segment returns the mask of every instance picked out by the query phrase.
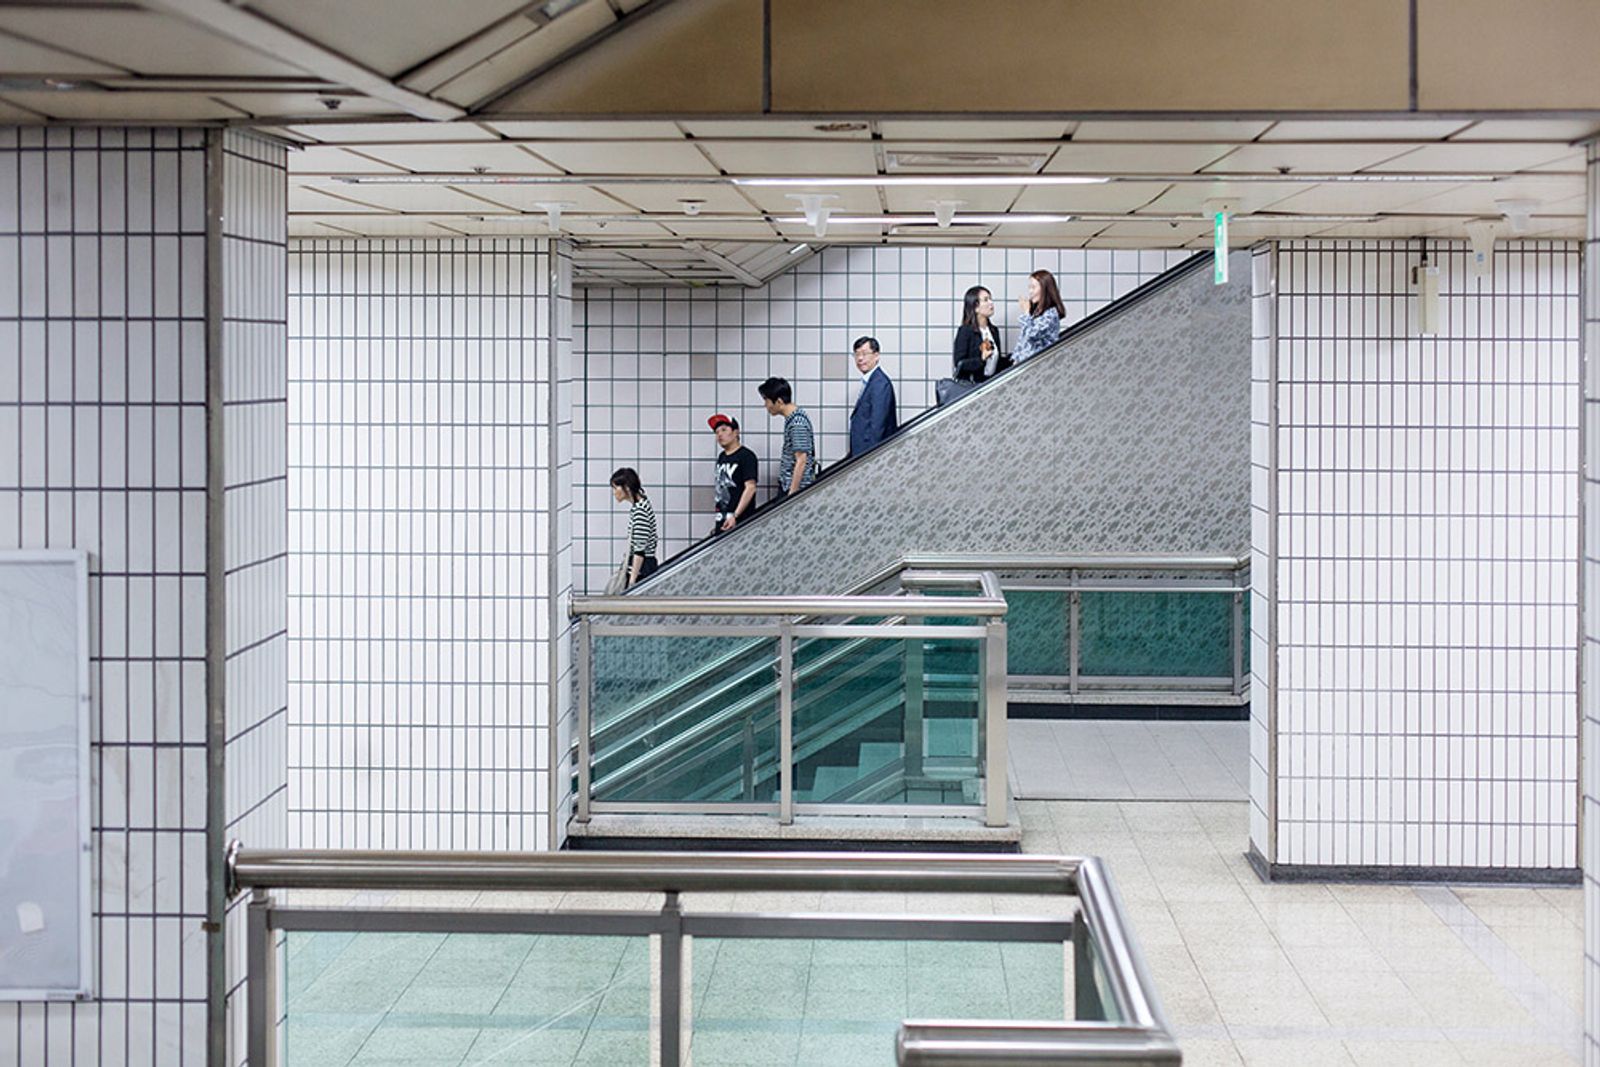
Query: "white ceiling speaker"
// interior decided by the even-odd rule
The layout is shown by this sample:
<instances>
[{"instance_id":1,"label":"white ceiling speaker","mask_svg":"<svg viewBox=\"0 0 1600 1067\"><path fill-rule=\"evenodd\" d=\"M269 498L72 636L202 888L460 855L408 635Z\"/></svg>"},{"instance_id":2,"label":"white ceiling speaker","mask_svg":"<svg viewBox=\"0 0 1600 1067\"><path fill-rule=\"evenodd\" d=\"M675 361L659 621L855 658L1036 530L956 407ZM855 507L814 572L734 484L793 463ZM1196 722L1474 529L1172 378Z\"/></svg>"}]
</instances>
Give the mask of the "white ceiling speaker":
<instances>
[{"instance_id":1,"label":"white ceiling speaker","mask_svg":"<svg viewBox=\"0 0 1600 1067\"><path fill-rule=\"evenodd\" d=\"M545 212L548 227L551 233L560 233L562 216L565 209L576 206L573 202L563 201L538 201L533 205Z\"/></svg>"},{"instance_id":2,"label":"white ceiling speaker","mask_svg":"<svg viewBox=\"0 0 1600 1067\"><path fill-rule=\"evenodd\" d=\"M936 223L941 228L949 228L954 219L957 209L965 204L966 200L954 199L937 199L930 202L934 209Z\"/></svg>"},{"instance_id":3,"label":"white ceiling speaker","mask_svg":"<svg viewBox=\"0 0 1600 1067\"><path fill-rule=\"evenodd\" d=\"M1539 207L1540 201L1532 199L1496 199L1495 206L1508 220L1512 234L1525 234L1531 229L1531 215Z\"/></svg>"},{"instance_id":4,"label":"white ceiling speaker","mask_svg":"<svg viewBox=\"0 0 1600 1067\"><path fill-rule=\"evenodd\" d=\"M796 200L800 203L806 222L813 230L816 237L821 238L825 236L828 220L832 210L831 202L840 199L834 194L802 193L800 194L787 194L788 198Z\"/></svg>"},{"instance_id":5,"label":"white ceiling speaker","mask_svg":"<svg viewBox=\"0 0 1600 1067\"><path fill-rule=\"evenodd\" d=\"M1492 256L1495 238L1500 226L1499 220L1479 218L1465 222L1465 229L1471 244L1471 251L1469 259L1471 277L1482 278L1491 276L1493 264Z\"/></svg>"},{"instance_id":6,"label":"white ceiling speaker","mask_svg":"<svg viewBox=\"0 0 1600 1067\"><path fill-rule=\"evenodd\" d=\"M678 202L682 209L684 214L691 217L699 215L706 202L701 199L679 199Z\"/></svg>"}]
</instances>

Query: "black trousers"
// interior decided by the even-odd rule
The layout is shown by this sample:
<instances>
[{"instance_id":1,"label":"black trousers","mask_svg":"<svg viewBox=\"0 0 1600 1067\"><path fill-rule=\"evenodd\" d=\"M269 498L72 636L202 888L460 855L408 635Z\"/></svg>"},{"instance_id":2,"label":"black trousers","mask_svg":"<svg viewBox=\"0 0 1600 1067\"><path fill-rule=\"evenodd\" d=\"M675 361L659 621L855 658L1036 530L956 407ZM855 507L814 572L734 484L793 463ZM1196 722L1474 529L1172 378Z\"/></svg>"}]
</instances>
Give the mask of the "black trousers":
<instances>
[{"instance_id":1,"label":"black trousers","mask_svg":"<svg viewBox=\"0 0 1600 1067\"><path fill-rule=\"evenodd\" d=\"M641 581L654 573L660 567L656 556L644 556L639 571L638 580Z\"/></svg>"}]
</instances>

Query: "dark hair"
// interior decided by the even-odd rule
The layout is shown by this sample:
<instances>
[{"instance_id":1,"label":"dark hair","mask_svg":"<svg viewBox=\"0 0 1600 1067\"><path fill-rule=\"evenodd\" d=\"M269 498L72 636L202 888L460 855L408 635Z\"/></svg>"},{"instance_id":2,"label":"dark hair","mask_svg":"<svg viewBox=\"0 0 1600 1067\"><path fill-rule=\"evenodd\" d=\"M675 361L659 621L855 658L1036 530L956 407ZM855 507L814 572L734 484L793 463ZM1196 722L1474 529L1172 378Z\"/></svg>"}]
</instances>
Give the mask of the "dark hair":
<instances>
[{"instance_id":1,"label":"dark hair","mask_svg":"<svg viewBox=\"0 0 1600 1067\"><path fill-rule=\"evenodd\" d=\"M1037 315L1050 308L1054 308L1060 317L1065 318L1065 310L1056 281L1049 270L1039 269L1029 276L1039 282L1041 291L1040 299L1030 304L1030 314Z\"/></svg>"},{"instance_id":2,"label":"dark hair","mask_svg":"<svg viewBox=\"0 0 1600 1067\"><path fill-rule=\"evenodd\" d=\"M636 501L646 496L643 490L638 473L632 468L624 467L618 469L611 475L610 484L615 487L621 487L630 500Z\"/></svg>"},{"instance_id":3,"label":"dark hair","mask_svg":"<svg viewBox=\"0 0 1600 1067\"><path fill-rule=\"evenodd\" d=\"M789 382L785 378L773 376L767 379L758 386L758 392L764 399L782 404L789 404L792 400L792 390Z\"/></svg>"},{"instance_id":4,"label":"dark hair","mask_svg":"<svg viewBox=\"0 0 1600 1067\"><path fill-rule=\"evenodd\" d=\"M876 338L869 336L861 336L851 346L852 352L864 345L868 345L874 353L881 353L881 349L879 343Z\"/></svg>"},{"instance_id":5,"label":"dark hair","mask_svg":"<svg viewBox=\"0 0 1600 1067\"><path fill-rule=\"evenodd\" d=\"M976 285L968 289L964 296L963 316L961 325L978 329L977 312L980 293L992 293L987 287Z\"/></svg>"}]
</instances>

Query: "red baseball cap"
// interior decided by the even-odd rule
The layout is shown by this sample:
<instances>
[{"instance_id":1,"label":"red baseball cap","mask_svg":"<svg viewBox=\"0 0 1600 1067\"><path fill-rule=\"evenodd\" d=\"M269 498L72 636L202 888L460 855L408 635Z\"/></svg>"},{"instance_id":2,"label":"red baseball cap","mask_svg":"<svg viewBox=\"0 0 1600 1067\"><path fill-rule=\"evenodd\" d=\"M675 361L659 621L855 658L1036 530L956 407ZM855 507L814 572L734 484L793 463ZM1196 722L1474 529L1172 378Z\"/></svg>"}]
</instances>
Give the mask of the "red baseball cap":
<instances>
[{"instance_id":1,"label":"red baseball cap","mask_svg":"<svg viewBox=\"0 0 1600 1067\"><path fill-rule=\"evenodd\" d=\"M721 413L716 413L708 419L708 426L714 430L720 426L725 424L729 425L736 431L740 428L736 419Z\"/></svg>"}]
</instances>

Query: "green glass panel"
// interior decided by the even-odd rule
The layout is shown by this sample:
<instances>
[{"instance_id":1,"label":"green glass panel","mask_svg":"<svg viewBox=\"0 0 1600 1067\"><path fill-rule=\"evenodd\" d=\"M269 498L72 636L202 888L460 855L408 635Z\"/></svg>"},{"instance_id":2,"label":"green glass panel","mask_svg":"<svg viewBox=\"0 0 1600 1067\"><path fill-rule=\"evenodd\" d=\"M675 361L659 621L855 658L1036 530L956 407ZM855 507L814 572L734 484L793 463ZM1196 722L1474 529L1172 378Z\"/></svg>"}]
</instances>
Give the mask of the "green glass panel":
<instances>
[{"instance_id":1,"label":"green glass panel","mask_svg":"<svg viewBox=\"0 0 1600 1067\"><path fill-rule=\"evenodd\" d=\"M903 1019L918 1018L1066 1021L1066 947L1059 944L1009 944L935 941L727 939L696 937L692 946L690 1050L694 1064L826 1064L830 1067L876 1067L893 1062L894 1039Z\"/></svg>"},{"instance_id":2,"label":"green glass panel","mask_svg":"<svg viewBox=\"0 0 1600 1067\"><path fill-rule=\"evenodd\" d=\"M489 934L340 933L290 931L286 934L283 1063L289 1067L351 1067L379 1063L515 1065L650 1062L652 983L648 938Z\"/></svg>"},{"instance_id":3,"label":"green glass panel","mask_svg":"<svg viewBox=\"0 0 1600 1067\"><path fill-rule=\"evenodd\" d=\"M598 801L668 802L769 801L776 795L778 736L777 638L733 639L695 637L609 636L595 639L596 682L606 678L603 700L598 683L591 777L592 797Z\"/></svg>"},{"instance_id":4,"label":"green glass panel","mask_svg":"<svg viewBox=\"0 0 1600 1067\"><path fill-rule=\"evenodd\" d=\"M1103 954L1098 943L1091 939L1085 945L1089 965L1086 969L1075 964L1074 982L1088 982L1092 988L1092 996L1086 999L1098 1005L1098 1010L1092 1011L1086 1009L1084 1000L1076 1000L1074 1015L1077 1020L1089 1022L1122 1022L1122 1014L1118 1009L1109 979ZM1087 973L1077 973L1085 969Z\"/></svg>"},{"instance_id":5,"label":"green glass panel","mask_svg":"<svg viewBox=\"0 0 1600 1067\"><path fill-rule=\"evenodd\" d=\"M795 796L798 801L861 804L968 804L978 802L979 639L954 637L935 639L876 638L864 639L819 639L808 643L804 665L797 669L794 703ZM921 691L920 717L908 714L908 696Z\"/></svg>"},{"instance_id":6,"label":"green glass panel","mask_svg":"<svg viewBox=\"0 0 1600 1067\"><path fill-rule=\"evenodd\" d=\"M1081 593L1080 673L1085 676L1158 676L1224 678L1232 676L1232 593L1181 593L1120 590Z\"/></svg>"},{"instance_id":7,"label":"green glass panel","mask_svg":"<svg viewBox=\"0 0 1600 1067\"><path fill-rule=\"evenodd\" d=\"M1070 672L1068 657L1068 594L1063 591L1010 591L1005 594L1008 606L1007 623L1008 674L1065 678Z\"/></svg>"}]
</instances>

